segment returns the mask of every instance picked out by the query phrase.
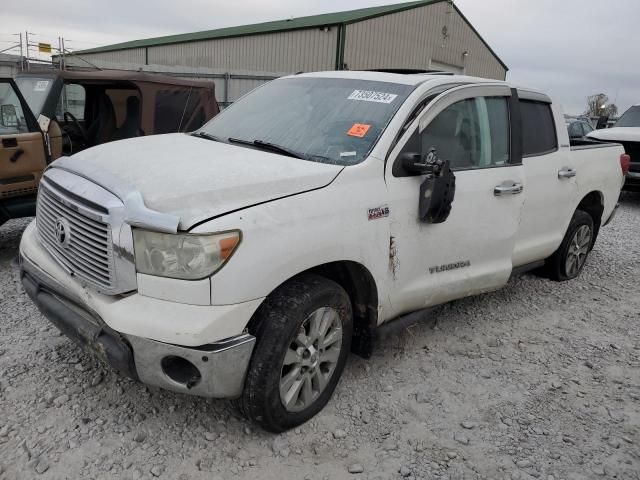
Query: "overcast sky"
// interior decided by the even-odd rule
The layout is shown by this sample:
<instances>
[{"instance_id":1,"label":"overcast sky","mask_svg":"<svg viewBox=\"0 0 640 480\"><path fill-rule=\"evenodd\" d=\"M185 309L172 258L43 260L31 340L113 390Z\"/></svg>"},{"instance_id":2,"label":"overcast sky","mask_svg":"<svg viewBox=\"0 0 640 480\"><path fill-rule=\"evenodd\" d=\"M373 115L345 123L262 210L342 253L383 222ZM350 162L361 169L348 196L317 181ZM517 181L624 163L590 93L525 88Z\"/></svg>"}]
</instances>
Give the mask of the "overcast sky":
<instances>
[{"instance_id":1,"label":"overcast sky","mask_svg":"<svg viewBox=\"0 0 640 480\"><path fill-rule=\"evenodd\" d=\"M564 105L569 113L580 113L585 109L587 95L603 92L618 104L621 113L632 104L640 102L640 42L636 41L640 9L640 0L584 1L580 0L456 0L456 4L510 69L507 78L520 84L543 89ZM336 0L236 0L232 2L207 0L155 1L96 0L18 1L5 0L0 21L0 50L10 45L13 33L28 30L35 33L33 40L57 44L57 36L65 36L67 48L80 49L142 38L230 26L394 3L399 0L352 0L348 2Z\"/></svg>"}]
</instances>

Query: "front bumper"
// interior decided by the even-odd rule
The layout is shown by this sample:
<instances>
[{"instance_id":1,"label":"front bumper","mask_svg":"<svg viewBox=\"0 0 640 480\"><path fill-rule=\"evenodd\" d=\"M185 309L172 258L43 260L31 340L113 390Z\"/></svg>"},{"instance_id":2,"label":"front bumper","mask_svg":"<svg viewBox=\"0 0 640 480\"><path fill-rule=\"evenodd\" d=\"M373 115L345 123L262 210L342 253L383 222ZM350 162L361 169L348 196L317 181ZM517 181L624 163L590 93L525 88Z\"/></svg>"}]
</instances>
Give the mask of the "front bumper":
<instances>
[{"instance_id":1,"label":"front bumper","mask_svg":"<svg viewBox=\"0 0 640 480\"><path fill-rule=\"evenodd\" d=\"M165 343L134 335L119 332L108 326L95 311L88 308L85 303L21 252L21 279L26 292L48 319L66 335L123 374L147 384L182 393L215 398L232 398L240 396L256 338L245 333L198 347L188 347Z\"/></svg>"}]
</instances>

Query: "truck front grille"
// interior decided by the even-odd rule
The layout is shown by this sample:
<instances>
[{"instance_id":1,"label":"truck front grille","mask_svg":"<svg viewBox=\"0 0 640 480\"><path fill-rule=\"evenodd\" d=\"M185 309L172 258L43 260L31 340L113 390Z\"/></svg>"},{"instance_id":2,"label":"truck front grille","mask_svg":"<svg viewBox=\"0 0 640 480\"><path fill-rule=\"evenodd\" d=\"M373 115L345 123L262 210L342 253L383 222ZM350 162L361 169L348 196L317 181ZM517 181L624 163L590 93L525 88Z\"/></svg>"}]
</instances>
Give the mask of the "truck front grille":
<instances>
[{"instance_id":1,"label":"truck front grille","mask_svg":"<svg viewBox=\"0 0 640 480\"><path fill-rule=\"evenodd\" d=\"M98 211L93 217L90 213L91 205L78 204L82 200L62 192L44 180L40 185L37 204L37 228L41 239L52 255L74 275L79 277L100 289L111 290L114 284L113 265L113 249L111 232L109 224L99 220L100 216Z\"/></svg>"}]
</instances>

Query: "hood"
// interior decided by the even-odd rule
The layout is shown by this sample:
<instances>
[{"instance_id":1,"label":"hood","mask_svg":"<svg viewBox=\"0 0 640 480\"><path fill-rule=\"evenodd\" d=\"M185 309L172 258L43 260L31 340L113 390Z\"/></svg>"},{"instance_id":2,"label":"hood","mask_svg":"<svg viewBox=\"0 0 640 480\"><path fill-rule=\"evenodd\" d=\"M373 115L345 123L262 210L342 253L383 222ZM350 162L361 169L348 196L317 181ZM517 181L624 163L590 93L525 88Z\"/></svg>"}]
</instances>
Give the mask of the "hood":
<instances>
[{"instance_id":1,"label":"hood","mask_svg":"<svg viewBox=\"0 0 640 480\"><path fill-rule=\"evenodd\" d=\"M589 133L587 137L605 141L630 142L640 142L640 127L612 127L614 128L596 130Z\"/></svg>"},{"instance_id":2,"label":"hood","mask_svg":"<svg viewBox=\"0 0 640 480\"><path fill-rule=\"evenodd\" d=\"M331 183L344 167L303 160L254 149L231 145L178 133L138 138L104 144L78 153L71 157L60 159L60 167L81 172L92 181L110 190L124 200L114 184L120 183L139 193L146 207L157 212L179 217L179 230L187 230L198 222L243 208L299 193L324 187ZM58 160L50 166L56 168Z\"/></svg>"}]
</instances>

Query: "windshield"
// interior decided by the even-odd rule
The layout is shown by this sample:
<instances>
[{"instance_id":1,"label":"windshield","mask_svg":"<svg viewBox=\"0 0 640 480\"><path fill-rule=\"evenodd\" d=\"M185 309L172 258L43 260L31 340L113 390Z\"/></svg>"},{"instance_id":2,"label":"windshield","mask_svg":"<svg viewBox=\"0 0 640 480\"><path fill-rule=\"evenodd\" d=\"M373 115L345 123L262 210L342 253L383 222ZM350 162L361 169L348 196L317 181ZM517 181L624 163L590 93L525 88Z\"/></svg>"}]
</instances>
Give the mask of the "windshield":
<instances>
[{"instance_id":1,"label":"windshield","mask_svg":"<svg viewBox=\"0 0 640 480\"><path fill-rule=\"evenodd\" d=\"M52 78L26 76L22 77L18 76L15 81L33 114L37 118L42 112L43 107L47 97L53 85L54 81Z\"/></svg>"},{"instance_id":2,"label":"windshield","mask_svg":"<svg viewBox=\"0 0 640 480\"><path fill-rule=\"evenodd\" d=\"M249 94L229 107L204 126L201 131L222 141L256 147L278 146L283 151L307 160L344 165L360 163L369 153L395 113L414 87L405 85L383 82L347 79L298 77L275 80Z\"/></svg>"},{"instance_id":3,"label":"windshield","mask_svg":"<svg viewBox=\"0 0 640 480\"><path fill-rule=\"evenodd\" d=\"M640 106L635 106L628 109L620 118L616 123L614 127L640 127Z\"/></svg>"}]
</instances>

